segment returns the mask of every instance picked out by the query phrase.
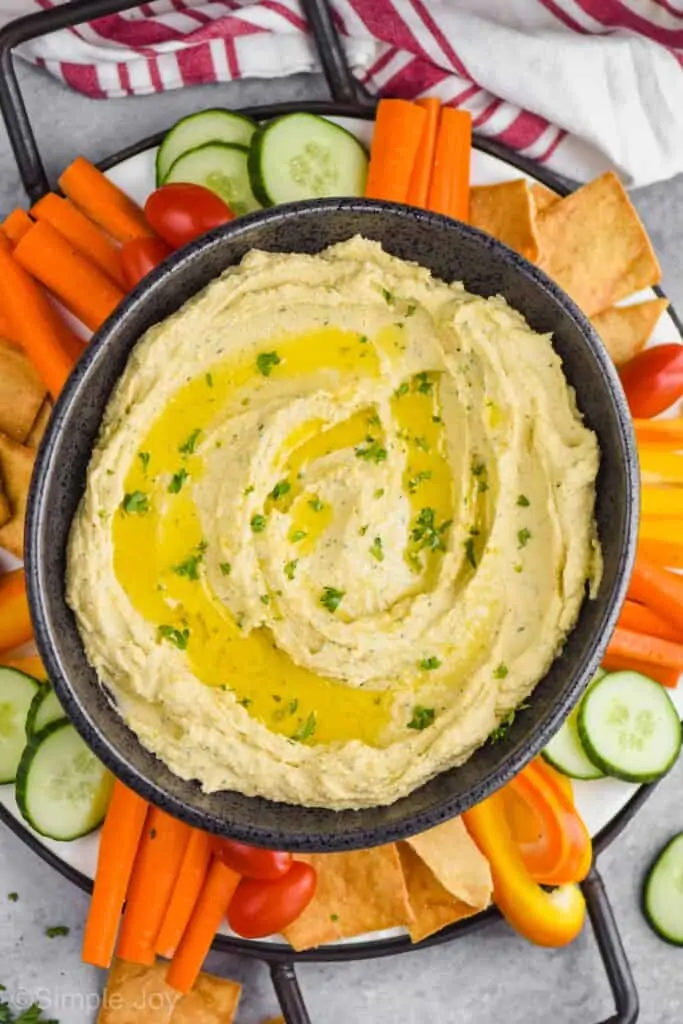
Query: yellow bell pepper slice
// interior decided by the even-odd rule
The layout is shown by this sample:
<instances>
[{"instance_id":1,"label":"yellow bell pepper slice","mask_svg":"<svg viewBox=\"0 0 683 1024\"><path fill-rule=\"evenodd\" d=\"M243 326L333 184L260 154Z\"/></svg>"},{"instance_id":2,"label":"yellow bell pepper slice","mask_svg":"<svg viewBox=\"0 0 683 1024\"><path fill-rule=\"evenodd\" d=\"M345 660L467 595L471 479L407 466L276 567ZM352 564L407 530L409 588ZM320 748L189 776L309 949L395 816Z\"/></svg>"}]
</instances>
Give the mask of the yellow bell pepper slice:
<instances>
[{"instance_id":1,"label":"yellow bell pepper slice","mask_svg":"<svg viewBox=\"0 0 683 1024\"><path fill-rule=\"evenodd\" d=\"M651 485L647 484L642 488L641 513L643 517L673 518L683 516L683 488Z\"/></svg>"},{"instance_id":2,"label":"yellow bell pepper slice","mask_svg":"<svg viewBox=\"0 0 683 1024\"><path fill-rule=\"evenodd\" d=\"M639 451L641 476L643 484L658 484L683 485L683 454L642 446Z\"/></svg>"}]
</instances>

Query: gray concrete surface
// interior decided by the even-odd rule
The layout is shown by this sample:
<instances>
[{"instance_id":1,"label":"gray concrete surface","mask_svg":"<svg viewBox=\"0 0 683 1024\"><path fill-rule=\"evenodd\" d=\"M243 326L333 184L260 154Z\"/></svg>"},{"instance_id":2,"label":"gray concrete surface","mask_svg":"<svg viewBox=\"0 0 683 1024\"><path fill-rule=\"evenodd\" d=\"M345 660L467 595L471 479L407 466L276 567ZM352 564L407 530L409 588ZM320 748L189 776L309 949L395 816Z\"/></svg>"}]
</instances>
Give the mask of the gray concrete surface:
<instances>
[{"instance_id":1,"label":"gray concrete surface","mask_svg":"<svg viewBox=\"0 0 683 1024\"><path fill-rule=\"evenodd\" d=\"M566 951L548 951L532 948L498 924L463 941L390 959L339 965L311 965L300 968L300 979L314 1024L411 1024L465 1022L472 1024L593 1024L611 1017L614 1008L590 930ZM37 999L63 1024L92 1024L103 977L80 963L79 950L88 899L0 827L0 982L17 1004ZM39 72L23 67L21 74L48 170L53 179L72 156L81 151L96 160L165 126L183 113L215 103L234 105L325 95L321 81L297 78L286 81L236 83L158 97L97 103L72 94ZM683 1019L683 952L660 942L646 927L639 909L639 890L644 868L671 833L683 829L683 762L679 764L624 833L599 860L638 985L643 1024L679 1024ZM635 192L635 198L664 266L664 285L673 302L683 309L683 178ZM245 985L238 1024L258 1024L278 1009L267 971L260 963L213 954L208 967ZM24 199L7 140L0 128L0 213L5 214ZM71 928L68 937L48 939L45 929L58 924ZM11 891L19 894L17 903L6 900Z\"/></svg>"}]
</instances>

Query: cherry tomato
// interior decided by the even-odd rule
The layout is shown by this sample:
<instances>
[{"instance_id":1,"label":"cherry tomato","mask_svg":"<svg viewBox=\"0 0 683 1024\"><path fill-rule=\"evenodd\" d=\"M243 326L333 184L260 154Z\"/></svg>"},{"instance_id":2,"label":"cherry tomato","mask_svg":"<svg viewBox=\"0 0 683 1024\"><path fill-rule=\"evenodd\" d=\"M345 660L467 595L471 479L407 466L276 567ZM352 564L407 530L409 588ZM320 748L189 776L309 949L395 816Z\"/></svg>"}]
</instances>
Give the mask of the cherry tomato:
<instances>
[{"instance_id":1,"label":"cherry tomato","mask_svg":"<svg viewBox=\"0 0 683 1024\"><path fill-rule=\"evenodd\" d=\"M120 253L122 272L126 285L132 290L143 278L172 253L170 248L161 238L146 237L134 238L122 246Z\"/></svg>"},{"instance_id":2,"label":"cherry tomato","mask_svg":"<svg viewBox=\"0 0 683 1024\"><path fill-rule=\"evenodd\" d=\"M231 840L218 840L216 851L226 865L239 874L248 878L272 881L278 879L287 874L292 865L292 856L290 852L275 851L259 848Z\"/></svg>"},{"instance_id":3,"label":"cherry tomato","mask_svg":"<svg viewBox=\"0 0 683 1024\"><path fill-rule=\"evenodd\" d=\"M240 881L228 907L227 920L233 931L246 938L259 938L280 932L300 916L313 898L317 881L317 874L311 866L301 861L294 861L288 873L276 881L261 881L245 878Z\"/></svg>"},{"instance_id":4,"label":"cherry tomato","mask_svg":"<svg viewBox=\"0 0 683 1024\"><path fill-rule=\"evenodd\" d=\"M234 213L220 197L210 190L196 184L172 183L160 187L148 197L144 210L147 221L156 233L174 248L179 248L208 231L234 219Z\"/></svg>"},{"instance_id":5,"label":"cherry tomato","mask_svg":"<svg viewBox=\"0 0 683 1024\"><path fill-rule=\"evenodd\" d=\"M621 368L620 375L632 415L638 418L651 418L662 412L683 396L683 345L673 343L656 346L641 352Z\"/></svg>"}]
</instances>

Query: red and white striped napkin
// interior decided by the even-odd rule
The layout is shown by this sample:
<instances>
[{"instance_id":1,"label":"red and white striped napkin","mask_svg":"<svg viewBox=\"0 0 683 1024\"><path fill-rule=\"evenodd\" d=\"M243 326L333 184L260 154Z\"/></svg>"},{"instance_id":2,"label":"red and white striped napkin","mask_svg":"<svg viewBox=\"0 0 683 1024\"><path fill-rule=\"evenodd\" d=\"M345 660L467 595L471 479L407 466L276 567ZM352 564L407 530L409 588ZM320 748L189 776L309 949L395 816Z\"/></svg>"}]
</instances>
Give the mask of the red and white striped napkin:
<instances>
[{"instance_id":1,"label":"red and white striped napkin","mask_svg":"<svg viewBox=\"0 0 683 1024\"><path fill-rule=\"evenodd\" d=\"M612 165L630 186L646 184L683 172L683 0L330 0L355 74L371 91L409 98L429 93L473 113L475 129L568 176L584 180ZM34 41L23 48L22 55L83 93L100 98L152 93L202 83L246 77L272 78L317 69L317 59L298 0L154 0L133 10ZM56 5L57 0L0 0L0 21Z\"/></svg>"}]
</instances>

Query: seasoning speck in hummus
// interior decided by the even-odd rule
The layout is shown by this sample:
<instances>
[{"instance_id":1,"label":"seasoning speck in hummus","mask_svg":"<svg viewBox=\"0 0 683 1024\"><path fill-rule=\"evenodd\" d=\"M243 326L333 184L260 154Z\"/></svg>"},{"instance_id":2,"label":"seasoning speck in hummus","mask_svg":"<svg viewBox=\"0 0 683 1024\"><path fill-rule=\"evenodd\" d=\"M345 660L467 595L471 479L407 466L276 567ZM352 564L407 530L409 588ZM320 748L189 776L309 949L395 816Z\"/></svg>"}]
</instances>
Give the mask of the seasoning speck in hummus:
<instances>
[{"instance_id":1,"label":"seasoning speck in hummus","mask_svg":"<svg viewBox=\"0 0 683 1024\"><path fill-rule=\"evenodd\" d=\"M139 739L182 778L199 780L207 792L230 789L292 803L341 809L390 804L447 768L463 763L492 734L499 735L551 665L576 621L586 590L595 590L602 570L593 511L599 456L595 435L584 426L549 335L538 334L499 297L484 299L433 278L426 269L389 256L376 244L357 237L314 256L251 252L172 317L148 331L138 344L108 406L69 543L67 589L90 661Z\"/></svg>"}]
</instances>

